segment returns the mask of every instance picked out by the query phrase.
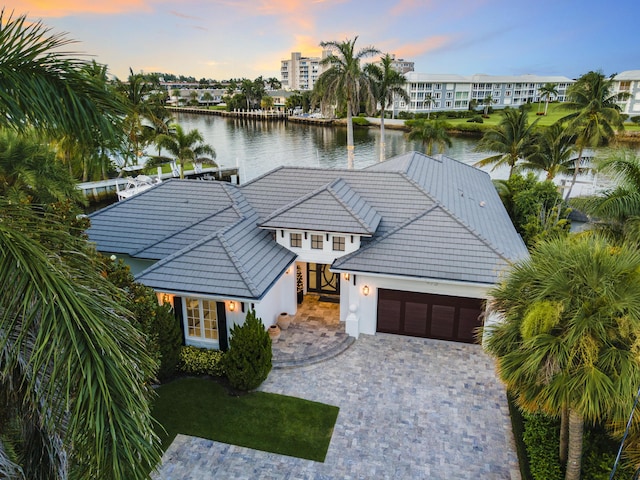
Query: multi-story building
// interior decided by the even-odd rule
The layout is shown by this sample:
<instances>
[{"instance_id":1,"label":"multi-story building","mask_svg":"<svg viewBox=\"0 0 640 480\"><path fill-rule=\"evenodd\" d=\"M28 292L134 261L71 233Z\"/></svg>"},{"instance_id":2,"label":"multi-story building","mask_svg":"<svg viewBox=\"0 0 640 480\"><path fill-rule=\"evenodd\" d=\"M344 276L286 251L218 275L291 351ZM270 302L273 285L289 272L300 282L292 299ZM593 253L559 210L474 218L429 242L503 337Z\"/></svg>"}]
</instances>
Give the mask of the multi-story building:
<instances>
[{"instance_id":1,"label":"multi-story building","mask_svg":"<svg viewBox=\"0 0 640 480\"><path fill-rule=\"evenodd\" d=\"M567 88L575 81L563 76L547 76L531 75L509 76L495 76L480 74L468 76L449 74L428 74L412 72L405 73L407 80L406 90L410 97L409 104L399 100L395 107L395 111L406 111L414 113L443 110L467 110L472 102L479 107L489 98L493 108L516 107L528 103L540 101L539 88L548 83L555 83L558 94L551 100L565 101Z\"/></svg>"},{"instance_id":2,"label":"multi-story building","mask_svg":"<svg viewBox=\"0 0 640 480\"><path fill-rule=\"evenodd\" d=\"M622 71L614 77L614 93L627 93L630 95L626 100L619 102L622 112L631 116L631 117L640 116L640 70Z\"/></svg>"},{"instance_id":3,"label":"multi-story building","mask_svg":"<svg viewBox=\"0 0 640 480\"><path fill-rule=\"evenodd\" d=\"M303 57L300 52L292 52L290 59L281 61L281 70L280 79L283 88L290 90L312 90L317 79L324 70L324 68L321 64L322 59L329 55L330 51L323 51L322 57Z\"/></svg>"}]
</instances>

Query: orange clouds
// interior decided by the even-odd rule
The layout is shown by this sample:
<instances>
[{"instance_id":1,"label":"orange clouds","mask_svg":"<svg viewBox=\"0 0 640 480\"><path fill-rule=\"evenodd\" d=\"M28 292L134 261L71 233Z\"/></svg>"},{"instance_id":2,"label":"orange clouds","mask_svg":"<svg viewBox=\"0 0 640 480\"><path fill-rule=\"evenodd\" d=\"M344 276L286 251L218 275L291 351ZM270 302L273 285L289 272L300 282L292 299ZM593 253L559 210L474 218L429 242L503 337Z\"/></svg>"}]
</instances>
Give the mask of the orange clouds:
<instances>
[{"instance_id":1,"label":"orange clouds","mask_svg":"<svg viewBox=\"0 0 640 480\"><path fill-rule=\"evenodd\" d=\"M88 2L80 0L58 0L54 1L46 0L15 0L10 7L6 7L7 11L13 10L16 15L26 14L31 18L35 17L39 18L60 17L77 14L114 14L143 11L148 12L152 10L146 0L120 0L98 1Z\"/></svg>"},{"instance_id":2,"label":"orange clouds","mask_svg":"<svg viewBox=\"0 0 640 480\"><path fill-rule=\"evenodd\" d=\"M411 58L419 56L423 54L441 49L444 47L449 45L455 38L451 36L442 35L440 36L436 36L428 37L421 41L409 44L402 45L396 48L394 51L399 57L407 58Z\"/></svg>"}]
</instances>

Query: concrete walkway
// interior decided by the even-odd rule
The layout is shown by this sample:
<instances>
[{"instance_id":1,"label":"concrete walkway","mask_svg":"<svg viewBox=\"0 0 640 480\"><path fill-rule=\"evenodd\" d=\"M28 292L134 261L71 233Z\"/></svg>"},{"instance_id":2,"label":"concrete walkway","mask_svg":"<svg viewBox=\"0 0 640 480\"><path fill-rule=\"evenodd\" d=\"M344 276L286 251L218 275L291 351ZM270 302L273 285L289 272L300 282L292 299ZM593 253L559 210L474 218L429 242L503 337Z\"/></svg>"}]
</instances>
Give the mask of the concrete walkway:
<instances>
[{"instance_id":1,"label":"concrete walkway","mask_svg":"<svg viewBox=\"0 0 640 480\"><path fill-rule=\"evenodd\" d=\"M273 370L261 390L295 396L339 406L340 410L325 463L309 461L185 436L178 436L165 454L162 466L156 478L163 479L373 479L520 479L504 388L496 378L493 363L480 346L381 334L374 336L362 336L344 353L322 363L293 369Z\"/></svg>"}]
</instances>

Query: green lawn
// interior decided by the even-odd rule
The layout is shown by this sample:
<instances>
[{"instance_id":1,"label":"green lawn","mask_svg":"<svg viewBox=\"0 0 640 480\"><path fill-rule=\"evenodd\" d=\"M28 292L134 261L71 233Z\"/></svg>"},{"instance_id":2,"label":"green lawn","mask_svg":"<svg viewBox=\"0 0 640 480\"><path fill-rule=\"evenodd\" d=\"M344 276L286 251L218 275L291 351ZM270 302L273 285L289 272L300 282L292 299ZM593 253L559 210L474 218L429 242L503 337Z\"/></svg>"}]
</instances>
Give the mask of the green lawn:
<instances>
[{"instance_id":1,"label":"green lawn","mask_svg":"<svg viewBox=\"0 0 640 480\"><path fill-rule=\"evenodd\" d=\"M254 392L236 397L229 395L224 387L212 380L197 378L183 378L157 388L158 398L154 401L153 416L167 432L157 429L164 449L168 447L178 433L204 438L235 445L322 462L325 458L339 411L337 407L292 397L262 392Z\"/></svg>"}]
</instances>

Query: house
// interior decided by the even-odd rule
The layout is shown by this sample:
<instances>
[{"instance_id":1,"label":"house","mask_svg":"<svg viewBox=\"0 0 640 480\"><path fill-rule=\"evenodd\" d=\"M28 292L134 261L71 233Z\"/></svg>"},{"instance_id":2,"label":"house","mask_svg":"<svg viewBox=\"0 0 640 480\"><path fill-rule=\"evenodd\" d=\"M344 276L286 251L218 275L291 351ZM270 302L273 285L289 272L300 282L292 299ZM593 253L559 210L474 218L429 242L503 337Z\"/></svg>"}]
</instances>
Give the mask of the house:
<instances>
[{"instance_id":1,"label":"house","mask_svg":"<svg viewBox=\"0 0 640 480\"><path fill-rule=\"evenodd\" d=\"M506 266L527 256L527 249L514 228L487 173L442 155L430 157L412 151L361 170L279 167L243 185L189 180L168 180L137 195L92 214L88 235L101 252L125 259L140 282L155 289L161 301L171 302L183 327L186 345L226 349L230 327L243 321L250 308L268 325L275 323L280 312L296 314L296 273L301 272L304 291L340 298L340 320L345 321L347 333L353 336L385 332L466 342L474 342L474 330L483 323L484 300Z\"/></svg>"}]
</instances>

